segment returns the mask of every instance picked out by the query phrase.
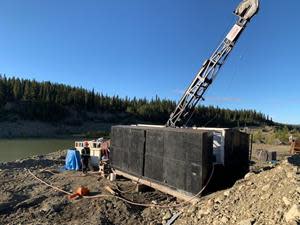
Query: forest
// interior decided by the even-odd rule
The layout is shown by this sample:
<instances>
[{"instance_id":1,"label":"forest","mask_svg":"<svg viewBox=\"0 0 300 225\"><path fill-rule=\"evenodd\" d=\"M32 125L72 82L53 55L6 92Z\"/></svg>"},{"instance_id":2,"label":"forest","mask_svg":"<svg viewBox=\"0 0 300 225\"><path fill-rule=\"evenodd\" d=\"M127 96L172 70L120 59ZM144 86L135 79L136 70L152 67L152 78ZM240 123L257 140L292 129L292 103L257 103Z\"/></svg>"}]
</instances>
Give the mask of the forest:
<instances>
[{"instance_id":1,"label":"forest","mask_svg":"<svg viewBox=\"0 0 300 225\"><path fill-rule=\"evenodd\" d=\"M80 87L74 87L67 85L48 82L40 82L33 80L21 79L14 77L7 77L0 74L0 121L11 119L15 120L19 119L28 120L34 120L46 122L69 122L79 126L83 120L94 120L111 123L122 123L126 124L133 123L141 123L164 124L168 119L170 114L176 106L176 102L166 99L161 99L157 96L153 99L122 98L118 96L110 96ZM228 127L274 125L271 117L260 112L253 110L236 110L222 109L218 107L200 105L196 109L189 126L205 126Z\"/></svg>"}]
</instances>

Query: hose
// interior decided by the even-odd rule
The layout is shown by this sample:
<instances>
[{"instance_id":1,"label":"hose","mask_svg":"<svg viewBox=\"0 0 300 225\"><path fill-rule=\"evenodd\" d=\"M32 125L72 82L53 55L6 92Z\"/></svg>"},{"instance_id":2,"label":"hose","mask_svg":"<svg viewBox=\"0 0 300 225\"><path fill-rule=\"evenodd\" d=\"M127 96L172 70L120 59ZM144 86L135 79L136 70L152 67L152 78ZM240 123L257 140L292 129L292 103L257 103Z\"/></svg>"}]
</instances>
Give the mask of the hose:
<instances>
[{"instance_id":1,"label":"hose","mask_svg":"<svg viewBox=\"0 0 300 225\"><path fill-rule=\"evenodd\" d=\"M213 176L215 168L213 164L213 166L212 171L209 177L209 178L203 188L195 195L188 200L185 201L181 203L170 206L168 205L167 205L146 204L134 202L126 199L122 197L111 195L107 195L101 194L93 196L82 196L82 198L87 199L107 198L114 198L120 200L129 204L132 205L144 207L150 207L164 209L174 208L178 208L182 207L187 204L194 200L196 198L200 196L207 187L211 180ZM48 183L39 178L35 175L28 169L28 173L35 179L41 183L59 192L63 193L67 195L71 195L74 193L71 193L59 188Z\"/></svg>"}]
</instances>

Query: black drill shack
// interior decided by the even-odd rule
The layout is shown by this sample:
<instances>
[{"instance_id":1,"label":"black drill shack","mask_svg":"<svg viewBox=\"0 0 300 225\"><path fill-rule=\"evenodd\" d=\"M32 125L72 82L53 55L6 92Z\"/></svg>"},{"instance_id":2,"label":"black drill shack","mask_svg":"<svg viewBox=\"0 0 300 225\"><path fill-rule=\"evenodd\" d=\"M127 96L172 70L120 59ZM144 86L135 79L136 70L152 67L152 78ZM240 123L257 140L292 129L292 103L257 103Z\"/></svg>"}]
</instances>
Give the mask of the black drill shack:
<instances>
[{"instance_id":1,"label":"black drill shack","mask_svg":"<svg viewBox=\"0 0 300 225\"><path fill-rule=\"evenodd\" d=\"M205 184L211 173L212 169L214 163L221 164L226 168L235 169L246 170L248 166L249 148L249 135L232 129L206 128L199 128L195 129L189 128L170 128L155 126L144 126L113 126L111 132L111 162L113 167L124 172L158 183L185 193L191 195L198 193Z\"/></svg>"}]
</instances>

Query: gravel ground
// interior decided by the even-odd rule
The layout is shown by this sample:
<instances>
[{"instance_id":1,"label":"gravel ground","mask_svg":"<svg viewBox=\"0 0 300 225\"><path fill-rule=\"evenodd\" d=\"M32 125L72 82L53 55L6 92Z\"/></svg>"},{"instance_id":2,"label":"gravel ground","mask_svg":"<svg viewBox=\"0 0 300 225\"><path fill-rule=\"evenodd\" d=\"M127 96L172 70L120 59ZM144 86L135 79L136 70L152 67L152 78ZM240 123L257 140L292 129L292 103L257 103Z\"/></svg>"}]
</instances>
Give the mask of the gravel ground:
<instances>
[{"instance_id":1,"label":"gravel ground","mask_svg":"<svg viewBox=\"0 0 300 225\"><path fill-rule=\"evenodd\" d=\"M275 225L291 224L295 225L300 224L300 156L297 155L284 160L277 165L271 165L263 167L259 170L255 166L255 173L251 172L245 175L244 179L238 180L232 188L219 192L213 194L204 198L197 204L184 211L183 215L176 223L177 225L190 224L210 224L217 225L221 224L258 225L262 225L266 224Z\"/></svg>"},{"instance_id":2,"label":"gravel ground","mask_svg":"<svg viewBox=\"0 0 300 225\"><path fill-rule=\"evenodd\" d=\"M143 203L150 203L154 201L160 204L173 203L172 197L153 190L142 193L131 191L135 189L136 185L130 181L120 178L115 182L111 182L94 174L83 176L81 172L72 172L66 171L61 173L53 174L47 171L55 171L64 165L65 150L43 156L38 156L23 160L0 164L0 184L1 188L0 203L0 224L66 224L159 224L166 210L154 209L130 205L114 198L104 199L99 198L95 199L87 199L69 200L65 194L58 192L34 179L27 171L29 169L35 175L48 183L70 192L80 186L88 187L92 195L105 194L109 194L104 188L105 186L129 192L122 194L122 197L134 202Z\"/></svg>"},{"instance_id":3,"label":"gravel ground","mask_svg":"<svg viewBox=\"0 0 300 225\"><path fill-rule=\"evenodd\" d=\"M188 207L173 209L161 209L157 208L133 206L115 198L103 199L81 199L69 201L65 194L56 191L38 182L28 173L28 169L41 179L65 190L71 192L81 185L88 187L92 195L101 194L108 194L103 187L109 186L113 189L118 188L125 191L134 189L135 184L125 179L119 179L115 182L111 182L94 174L84 176L79 172L71 172L51 173L44 170L56 171L64 165L65 150L43 156L37 156L22 160L0 164L0 185L1 189L0 202L0 224L89 224L114 224L118 225L129 224L165 224L175 213L182 212L175 224L179 225L188 224L238 224L242 225L277 224L300 224L300 156L289 157L276 165L268 164L253 167L253 171L246 175L244 179L238 180L231 188L205 196L196 204ZM133 191L119 195L129 200L141 203L153 203L161 205L169 205L176 204L174 198L153 190L141 193Z\"/></svg>"}]
</instances>

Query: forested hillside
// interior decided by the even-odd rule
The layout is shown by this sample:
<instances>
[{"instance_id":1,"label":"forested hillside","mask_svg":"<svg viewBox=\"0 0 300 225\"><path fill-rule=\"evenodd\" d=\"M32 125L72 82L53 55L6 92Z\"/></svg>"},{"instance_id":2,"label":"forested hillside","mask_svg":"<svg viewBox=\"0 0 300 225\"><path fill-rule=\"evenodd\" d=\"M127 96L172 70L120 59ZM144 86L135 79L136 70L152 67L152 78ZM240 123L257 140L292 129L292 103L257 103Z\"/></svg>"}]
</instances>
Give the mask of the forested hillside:
<instances>
[{"instance_id":1,"label":"forested hillside","mask_svg":"<svg viewBox=\"0 0 300 225\"><path fill-rule=\"evenodd\" d=\"M83 88L48 82L38 82L34 80L21 79L17 78L7 78L0 74L0 120L16 120L20 119L27 120L35 120L47 122L52 122L69 123L75 125L79 125L85 120L106 122L111 123L136 123L143 122L160 124L164 124L167 120L170 114L177 104L173 101L157 98L151 100L143 99L137 99L121 98L117 96L109 96L98 93L93 90L87 90ZM209 107L199 106L196 110L190 125L194 125L201 126L205 125L212 126L228 126L233 127L237 126L264 125L270 125L274 122L268 116L254 110L232 110Z\"/></svg>"}]
</instances>

